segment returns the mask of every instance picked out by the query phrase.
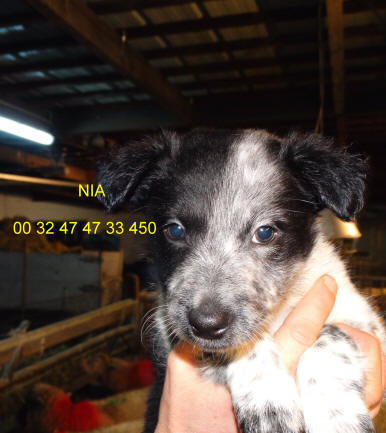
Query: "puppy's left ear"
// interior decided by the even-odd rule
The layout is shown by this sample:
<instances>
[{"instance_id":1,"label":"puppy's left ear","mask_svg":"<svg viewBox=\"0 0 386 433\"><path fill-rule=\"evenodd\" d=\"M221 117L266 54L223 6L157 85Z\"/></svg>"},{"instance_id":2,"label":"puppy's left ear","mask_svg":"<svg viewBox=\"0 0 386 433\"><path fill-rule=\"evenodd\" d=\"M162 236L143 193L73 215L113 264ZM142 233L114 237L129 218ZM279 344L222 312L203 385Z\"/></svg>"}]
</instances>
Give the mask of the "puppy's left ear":
<instances>
[{"instance_id":1,"label":"puppy's left ear","mask_svg":"<svg viewBox=\"0 0 386 433\"><path fill-rule=\"evenodd\" d=\"M167 170L168 164L178 151L179 145L179 138L177 134L166 131L162 131L161 133L145 138L140 141L129 143L117 149L98 165L97 174L97 180L98 184L102 185L105 195L98 197L110 211L125 201L132 206L136 206L144 204L148 199L151 186L164 175Z\"/></svg>"},{"instance_id":2,"label":"puppy's left ear","mask_svg":"<svg viewBox=\"0 0 386 433\"><path fill-rule=\"evenodd\" d=\"M280 155L290 169L306 199L313 203L315 213L327 207L343 220L349 221L354 219L363 206L364 202L365 181L367 164L365 159L356 155L350 154L334 145L332 140L325 138L318 134L302 134L293 132L286 137L281 148Z\"/></svg>"}]
</instances>

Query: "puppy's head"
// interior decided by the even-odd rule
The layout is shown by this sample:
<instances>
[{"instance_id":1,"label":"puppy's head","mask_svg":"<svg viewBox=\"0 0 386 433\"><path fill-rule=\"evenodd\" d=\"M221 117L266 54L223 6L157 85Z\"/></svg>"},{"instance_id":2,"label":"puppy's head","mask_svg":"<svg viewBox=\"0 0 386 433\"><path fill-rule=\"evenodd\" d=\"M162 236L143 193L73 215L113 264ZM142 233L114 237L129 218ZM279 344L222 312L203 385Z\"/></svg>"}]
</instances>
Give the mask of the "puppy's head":
<instances>
[{"instance_id":1,"label":"puppy's head","mask_svg":"<svg viewBox=\"0 0 386 433\"><path fill-rule=\"evenodd\" d=\"M311 251L315 236L314 215L326 206L344 220L351 220L362 207L365 173L363 161L354 156L342 152L321 136L292 134L280 139L261 130L241 131L195 131L183 135L161 134L146 141L121 148L115 156L100 168L100 181L106 194L106 205L111 208L124 201L142 206L148 219L157 222L157 233L151 237L153 252L158 265L163 292L165 327L206 350L223 350L241 344L254 337L270 312L278 305L299 265Z\"/></svg>"}]
</instances>

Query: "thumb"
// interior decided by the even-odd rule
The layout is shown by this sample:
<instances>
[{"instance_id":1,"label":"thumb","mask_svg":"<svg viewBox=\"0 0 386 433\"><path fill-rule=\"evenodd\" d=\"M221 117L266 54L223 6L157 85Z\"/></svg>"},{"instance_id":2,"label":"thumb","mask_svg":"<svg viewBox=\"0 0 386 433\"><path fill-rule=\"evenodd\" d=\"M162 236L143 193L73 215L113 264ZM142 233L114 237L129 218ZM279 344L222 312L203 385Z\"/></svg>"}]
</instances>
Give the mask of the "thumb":
<instances>
[{"instance_id":1,"label":"thumb","mask_svg":"<svg viewBox=\"0 0 386 433\"><path fill-rule=\"evenodd\" d=\"M276 333L274 337L282 359L291 375L295 376L298 362L301 356L317 339L334 305L337 291L337 284L334 278L328 275L324 275L316 281L312 287L299 302L293 310L287 317Z\"/></svg>"}]
</instances>

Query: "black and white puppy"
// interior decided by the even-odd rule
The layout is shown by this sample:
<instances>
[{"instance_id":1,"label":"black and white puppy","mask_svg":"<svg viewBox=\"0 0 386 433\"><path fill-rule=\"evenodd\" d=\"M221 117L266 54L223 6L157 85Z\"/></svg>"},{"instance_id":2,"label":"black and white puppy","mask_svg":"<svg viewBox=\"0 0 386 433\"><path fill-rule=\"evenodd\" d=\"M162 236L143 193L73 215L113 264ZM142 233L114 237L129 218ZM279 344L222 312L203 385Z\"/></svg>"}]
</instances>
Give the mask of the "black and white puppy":
<instances>
[{"instance_id":1,"label":"black and white puppy","mask_svg":"<svg viewBox=\"0 0 386 433\"><path fill-rule=\"evenodd\" d=\"M365 361L355 343L335 323L342 322L377 335L386 351L386 334L378 316L354 287L339 256L321 234L316 215L322 208L328 208L344 220L352 220L363 205L365 165L360 158L343 152L319 135L291 134L282 139L261 130L213 131L208 130L182 134L164 133L122 148L101 167L99 179L106 194L105 203L110 209L125 201L135 206L142 206L146 217L157 224L158 230L151 238L154 257L158 266L161 295L156 320L157 332L155 346L158 357L157 381L150 396L145 428L146 433L153 432L156 424L167 354L178 340L189 341L201 350L203 374L229 386L239 424L244 433L361 433L374 431L363 397ZM339 289L335 305L316 343L301 356L295 381L281 363L272 336L299 300L318 278L327 272L337 280Z\"/></svg>"}]
</instances>

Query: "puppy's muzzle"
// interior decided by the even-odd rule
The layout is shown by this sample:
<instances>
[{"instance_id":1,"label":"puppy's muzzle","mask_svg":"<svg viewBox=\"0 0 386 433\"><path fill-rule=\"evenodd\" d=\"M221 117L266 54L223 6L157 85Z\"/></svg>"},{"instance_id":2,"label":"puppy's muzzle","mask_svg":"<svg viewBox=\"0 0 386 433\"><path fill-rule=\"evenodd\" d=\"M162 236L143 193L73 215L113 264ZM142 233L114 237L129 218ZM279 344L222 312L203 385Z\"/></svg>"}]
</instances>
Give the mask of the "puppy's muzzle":
<instances>
[{"instance_id":1,"label":"puppy's muzzle","mask_svg":"<svg viewBox=\"0 0 386 433\"><path fill-rule=\"evenodd\" d=\"M220 307L213 302L209 301L204 301L197 307L190 310L188 314L188 318L193 334L197 337L205 339L220 339L223 337L233 321L233 315L225 309Z\"/></svg>"}]
</instances>

